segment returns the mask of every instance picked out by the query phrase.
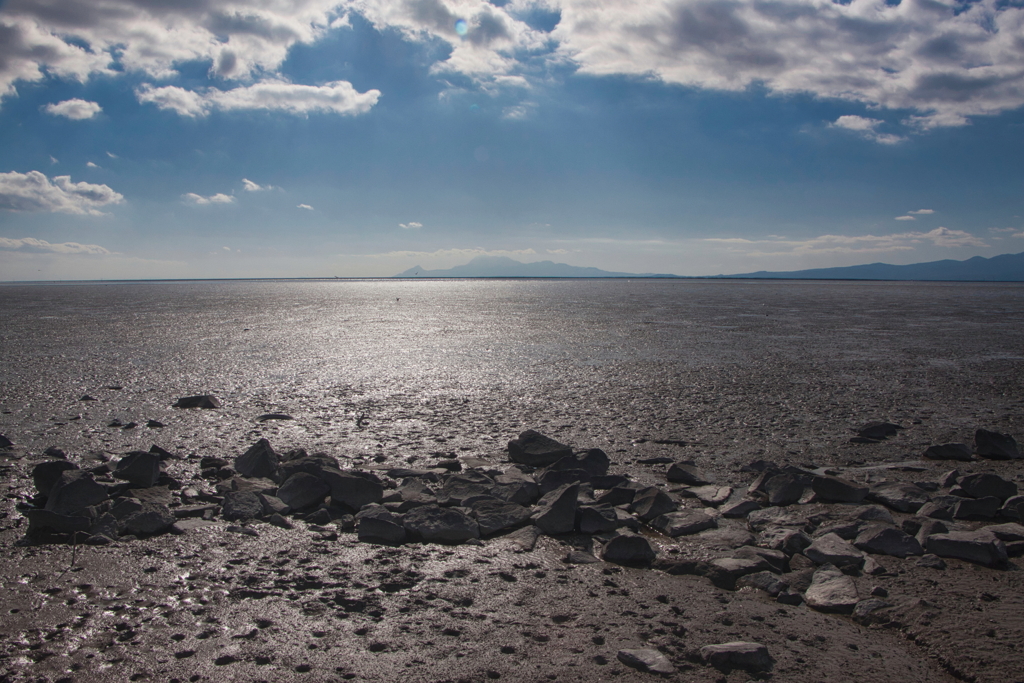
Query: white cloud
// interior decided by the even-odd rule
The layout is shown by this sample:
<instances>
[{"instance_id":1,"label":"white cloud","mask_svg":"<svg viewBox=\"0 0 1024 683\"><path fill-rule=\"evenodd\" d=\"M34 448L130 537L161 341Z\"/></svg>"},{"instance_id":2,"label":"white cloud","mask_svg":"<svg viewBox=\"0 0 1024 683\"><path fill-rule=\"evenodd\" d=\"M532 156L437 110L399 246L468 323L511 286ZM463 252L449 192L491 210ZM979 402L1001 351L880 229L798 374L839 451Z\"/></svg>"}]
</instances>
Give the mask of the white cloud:
<instances>
[{"instance_id":1,"label":"white cloud","mask_svg":"<svg viewBox=\"0 0 1024 683\"><path fill-rule=\"evenodd\" d=\"M270 185L262 186L248 179L244 178L242 180L244 190L250 192L256 192L269 190L274 188Z\"/></svg>"},{"instance_id":2,"label":"white cloud","mask_svg":"<svg viewBox=\"0 0 1024 683\"><path fill-rule=\"evenodd\" d=\"M310 205L306 204L302 203L304 204L299 204L295 207L305 210L312 211L315 209Z\"/></svg>"},{"instance_id":3,"label":"white cloud","mask_svg":"<svg viewBox=\"0 0 1024 683\"><path fill-rule=\"evenodd\" d=\"M58 243L52 243L34 238L26 238L16 239L0 237L0 250L13 251L20 251L38 253L102 255L112 254L105 248L98 245L81 244L72 242Z\"/></svg>"},{"instance_id":4,"label":"white cloud","mask_svg":"<svg viewBox=\"0 0 1024 683\"><path fill-rule=\"evenodd\" d=\"M103 215L98 207L121 203L125 200L122 195L116 192L106 185L83 182L75 183L70 180L70 176L56 176L52 182L42 173L35 170L24 174L16 172L0 173L0 209L31 212L54 212L74 214Z\"/></svg>"},{"instance_id":5,"label":"white cloud","mask_svg":"<svg viewBox=\"0 0 1024 683\"><path fill-rule=\"evenodd\" d=\"M74 120L84 120L92 118L103 110L98 103L75 98L57 103L49 104L43 107L44 111L52 115L65 117Z\"/></svg>"},{"instance_id":6,"label":"white cloud","mask_svg":"<svg viewBox=\"0 0 1024 683\"><path fill-rule=\"evenodd\" d=\"M235 197L221 193L219 193L209 196L204 196L194 193L187 193L182 195L182 199L188 203L196 205L230 204L234 202Z\"/></svg>"},{"instance_id":7,"label":"white cloud","mask_svg":"<svg viewBox=\"0 0 1024 683\"><path fill-rule=\"evenodd\" d=\"M86 166L93 169L100 168L98 165L91 161L90 161L86 163Z\"/></svg>"},{"instance_id":8,"label":"white cloud","mask_svg":"<svg viewBox=\"0 0 1024 683\"><path fill-rule=\"evenodd\" d=\"M112 153L108 151L107 150L106 154L109 158L113 159L117 159L119 158L118 155Z\"/></svg>"},{"instance_id":9,"label":"white cloud","mask_svg":"<svg viewBox=\"0 0 1024 683\"><path fill-rule=\"evenodd\" d=\"M824 235L804 240L725 238L707 238L702 241L720 244L752 256L762 256L878 253L912 250L923 244L949 248L988 246L984 241L968 232L940 227L927 232L910 232L879 236L873 235Z\"/></svg>"},{"instance_id":10,"label":"white cloud","mask_svg":"<svg viewBox=\"0 0 1024 683\"><path fill-rule=\"evenodd\" d=\"M886 122L876 119L868 118L855 115L845 115L839 117L836 121L830 124L830 126L853 131L865 138L883 144L895 144L904 140L904 138L896 135L890 134L878 133L877 128Z\"/></svg>"},{"instance_id":11,"label":"white cloud","mask_svg":"<svg viewBox=\"0 0 1024 683\"><path fill-rule=\"evenodd\" d=\"M380 97L380 91L372 89L360 94L348 81L336 81L320 86L299 85L280 81L268 81L229 90L208 89L201 92L188 90L175 86L155 87L149 84L142 85L136 92L139 102L156 104L158 108L173 111L182 116L197 117L205 116L214 110L271 110L303 115L315 112L354 115L363 114L370 110Z\"/></svg>"},{"instance_id":12,"label":"white cloud","mask_svg":"<svg viewBox=\"0 0 1024 683\"><path fill-rule=\"evenodd\" d=\"M914 216L910 215L905 215L901 216L895 217L895 220L902 221L915 221L916 219Z\"/></svg>"},{"instance_id":13,"label":"white cloud","mask_svg":"<svg viewBox=\"0 0 1024 683\"><path fill-rule=\"evenodd\" d=\"M417 230L423 227L423 223L413 221L408 223L400 223L398 227L409 230Z\"/></svg>"},{"instance_id":14,"label":"white cloud","mask_svg":"<svg viewBox=\"0 0 1024 683\"><path fill-rule=\"evenodd\" d=\"M993 233L1013 233L1017 232L1018 228L1009 228L1011 227L1003 228L999 228L993 227L988 230Z\"/></svg>"},{"instance_id":15,"label":"white cloud","mask_svg":"<svg viewBox=\"0 0 1024 683\"><path fill-rule=\"evenodd\" d=\"M931 209L918 209L920 210L908 211L908 214L921 215L931 215L935 213L935 211Z\"/></svg>"}]
</instances>

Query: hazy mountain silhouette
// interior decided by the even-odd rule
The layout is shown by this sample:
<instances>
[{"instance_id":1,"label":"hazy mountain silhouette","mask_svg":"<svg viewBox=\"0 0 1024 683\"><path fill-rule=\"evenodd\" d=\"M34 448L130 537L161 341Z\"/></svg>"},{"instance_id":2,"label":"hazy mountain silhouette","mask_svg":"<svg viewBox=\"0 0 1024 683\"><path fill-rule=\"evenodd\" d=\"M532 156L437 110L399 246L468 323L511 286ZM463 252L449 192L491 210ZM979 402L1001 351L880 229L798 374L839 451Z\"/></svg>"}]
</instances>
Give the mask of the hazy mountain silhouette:
<instances>
[{"instance_id":1,"label":"hazy mountain silhouette","mask_svg":"<svg viewBox=\"0 0 1024 683\"><path fill-rule=\"evenodd\" d=\"M879 263L845 267L824 268L782 272L761 271L752 273L710 276L711 278L760 279L888 280L907 281L1024 281L1024 252L1016 254L1006 254L988 258L978 256L963 261L945 260L907 265L895 265ZM688 276L664 274L612 272L590 267L580 267L546 261L525 264L503 256L478 256L466 264L443 270L426 270L417 266L393 277L400 278L658 278L683 278Z\"/></svg>"},{"instance_id":2,"label":"hazy mountain silhouette","mask_svg":"<svg viewBox=\"0 0 1024 683\"><path fill-rule=\"evenodd\" d=\"M426 270L417 266L395 276L399 278L484 278L493 277L580 278L679 277L674 275L662 274L639 274L607 271L590 267L580 267L546 261L530 263L522 263L507 257L499 256L479 256L472 259L469 263L444 270Z\"/></svg>"}]
</instances>

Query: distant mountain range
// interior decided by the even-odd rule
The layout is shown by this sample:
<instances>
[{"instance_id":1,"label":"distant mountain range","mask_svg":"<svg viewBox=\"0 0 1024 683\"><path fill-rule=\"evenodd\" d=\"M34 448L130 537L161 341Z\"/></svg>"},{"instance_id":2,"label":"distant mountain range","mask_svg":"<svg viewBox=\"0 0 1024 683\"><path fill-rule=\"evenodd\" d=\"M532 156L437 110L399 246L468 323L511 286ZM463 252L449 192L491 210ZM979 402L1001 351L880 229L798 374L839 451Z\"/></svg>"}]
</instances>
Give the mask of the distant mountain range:
<instances>
[{"instance_id":1,"label":"distant mountain range","mask_svg":"<svg viewBox=\"0 0 1024 683\"><path fill-rule=\"evenodd\" d=\"M708 276L713 279L791 279L927 281L1024 281L1024 252L1016 254L1006 254L988 258L978 256L962 261L946 260L906 265L893 265L881 263L853 266L782 272L763 271L741 274ZM549 261L522 263L507 257L491 256L480 256L463 265L444 270L426 270L417 266L393 277L400 278L683 278L687 276L648 273L642 274L606 271L596 268L572 266Z\"/></svg>"},{"instance_id":2,"label":"distant mountain range","mask_svg":"<svg viewBox=\"0 0 1024 683\"><path fill-rule=\"evenodd\" d=\"M497 256L479 256L472 259L469 263L444 270L426 270L417 266L395 276L397 278L591 278L674 278L679 276L665 274L638 274L606 271L590 267L580 267L546 261L527 263L522 263L507 257Z\"/></svg>"}]
</instances>

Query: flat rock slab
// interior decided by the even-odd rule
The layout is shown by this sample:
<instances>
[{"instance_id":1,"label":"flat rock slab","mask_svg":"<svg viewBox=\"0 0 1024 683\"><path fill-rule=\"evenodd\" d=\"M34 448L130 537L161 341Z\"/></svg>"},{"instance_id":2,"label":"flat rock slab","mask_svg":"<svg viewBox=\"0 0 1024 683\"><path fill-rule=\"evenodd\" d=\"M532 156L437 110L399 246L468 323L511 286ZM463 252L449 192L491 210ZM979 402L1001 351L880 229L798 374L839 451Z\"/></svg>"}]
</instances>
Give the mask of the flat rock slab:
<instances>
[{"instance_id":1,"label":"flat rock slab","mask_svg":"<svg viewBox=\"0 0 1024 683\"><path fill-rule=\"evenodd\" d=\"M961 559L989 566L995 565L1006 562L1008 558L1005 544L992 533L983 529L978 531L960 532L952 532L944 534L933 534L928 536L925 545L928 552L940 557Z\"/></svg>"},{"instance_id":2,"label":"flat rock slab","mask_svg":"<svg viewBox=\"0 0 1024 683\"><path fill-rule=\"evenodd\" d=\"M403 525L410 534L427 542L450 543L461 543L472 538L479 538L480 534L477 522L469 516L457 509L427 505L415 508L404 515Z\"/></svg>"},{"instance_id":3,"label":"flat rock slab","mask_svg":"<svg viewBox=\"0 0 1024 683\"><path fill-rule=\"evenodd\" d=\"M922 555L924 551L917 539L893 527L877 525L872 525L860 533L854 541L854 546L863 551L871 553L888 555L903 558Z\"/></svg>"},{"instance_id":4,"label":"flat rock slab","mask_svg":"<svg viewBox=\"0 0 1024 683\"><path fill-rule=\"evenodd\" d=\"M973 498L983 498L989 496L994 496L1000 500L1000 504L1009 498L1018 494L1018 488L1016 483L1004 479L996 474L988 473L977 473L964 476L958 482L962 490Z\"/></svg>"},{"instance_id":5,"label":"flat rock slab","mask_svg":"<svg viewBox=\"0 0 1024 683\"><path fill-rule=\"evenodd\" d=\"M624 533L610 540L606 545L602 556L605 561L625 565L647 565L655 559L656 553L646 538L632 533Z\"/></svg>"},{"instance_id":6,"label":"flat rock slab","mask_svg":"<svg viewBox=\"0 0 1024 683\"><path fill-rule=\"evenodd\" d=\"M923 458L935 460L951 460L968 462L974 459L971 448L963 444L951 443L931 446L923 453Z\"/></svg>"},{"instance_id":7,"label":"flat rock slab","mask_svg":"<svg viewBox=\"0 0 1024 683\"><path fill-rule=\"evenodd\" d=\"M888 483L872 488L868 494L867 498L899 512L915 512L922 506L929 501L928 493L916 485L903 483Z\"/></svg>"},{"instance_id":8,"label":"flat rock slab","mask_svg":"<svg viewBox=\"0 0 1024 683\"><path fill-rule=\"evenodd\" d=\"M866 497L869 491L869 487L859 485L841 478L830 476L815 476L811 481L812 488L819 500L826 502L841 503L859 503Z\"/></svg>"},{"instance_id":9,"label":"flat rock slab","mask_svg":"<svg viewBox=\"0 0 1024 683\"><path fill-rule=\"evenodd\" d=\"M717 520L712 516L707 514L701 510L682 510L663 514L653 520L651 524L654 528L671 537L675 537L694 534L717 526Z\"/></svg>"},{"instance_id":10,"label":"flat rock slab","mask_svg":"<svg viewBox=\"0 0 1024 683\"><path fill-rule=\"evenodd\" d=\"M708 645L701 648L700 653L703 660L712 666L722 669L742 669L750 671L768 671L773 667L774 661L765 645L759 643L734 641L726 643Z\"/></svg>"},{"instance_id":11,"label":"flat rock slab","mask_svg":"<svg viewBox=\"0 0 1024 683\"><path fill-rule=\"evenodd\" d=\"M286 505L295 510L305 508L320 503L327 495L331 491L331 487L323 480L318 477L306 472L300 471L291 475L276 492L276 496Z\"/></svg>"},{"instance_id":12,"label":"flat rock slab","mask_svg":"<svg viewBox=\"0 0 1024 683\"><path fill-rule=\"evenodd\" d=\"M834 533L828 533L815 540L811 545L804 549L803 554L818 564L831 564L837 566L855 565L859 566L864 558L864 553Z\"/></svg>"},{"instance_id":13,"label":"flat rock slab","mask_svg":"<svg viewBox=\"0 0 1024 683\"><path fill-rule=\"evenodd\" d=\"M642 671L667 675L675 673L676 669L666 657L656 649L630 649L618 650L617 659L624 664L631 667Z\"/></svg>"},{"instance_id":14,"label":"flat rock slab","mask_svg":"<svg viewBox=\"0 0 1024 683\"><path fill-rule=\"evenodd\" d=\"M851 614L859 599L855 583L852 578L844 574L837 568L831 565L826 565L815 571L810 585L805 592L804 598L808 606L821 612Z\"/></svg>"},{"instance_id":15,"label":"flat rock slab","mask_svg":"<svg viewBox=\"0 0 1024 683\"><path fill-rule=\"evenodd\" d=\"M509 459L514 462L535 467L546 467L565 457L573 457L572 448L533 430L523 431L516 439L511 440L508 444Z\"/></svg>"},{"instance_id":16,"label":"flat rock slab","mask_svg":"<svg viewBox=\"0 0 1024 683\"><path fill-rule=\"evenodd\" d=\"M1007 460L1012 459L1018 459L1022 457L1018 445L1012 436L982 429L978 429L975 434L975 450L979 456L991 459Z\"/></svg>"}]
</instances>

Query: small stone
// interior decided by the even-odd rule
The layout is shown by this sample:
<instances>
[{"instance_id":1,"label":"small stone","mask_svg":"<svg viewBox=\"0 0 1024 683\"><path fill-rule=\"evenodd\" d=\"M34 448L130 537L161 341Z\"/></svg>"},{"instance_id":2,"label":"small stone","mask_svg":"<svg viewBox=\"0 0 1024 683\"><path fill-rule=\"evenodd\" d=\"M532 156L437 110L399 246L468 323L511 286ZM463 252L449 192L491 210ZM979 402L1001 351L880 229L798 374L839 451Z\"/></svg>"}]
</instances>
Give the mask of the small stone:
<instances>
[{"instance_id":1,"label":"small stone","mask_svg":"<svg viewBox=\"0 0 1024 683\"><path fill-rule=\"evenodd\" d=\"M629 532L624 532L614 538L605 545L602 557L605 561L623 565L647 565L655 559L656 553L646 538Z\"/></svg>"},{"instance_id":2,"label":"small stone","mask_svg":"<svg viewBox=\"0 0 1024 683\"><path fill-rule=\"evenodd\" d=\"M687 463L674 463L667 472L666 477L669 482L685 484L691 486L700 486L710 483L700 472L694 465Z\"/></svg>"},{"instance_id":3,"label":"small stone","mask_svg":"<svg viewBox=\"0 0 1024 683\"><path fill-rule=\"evenodd\" d=\"M258 518L263 515L264 510L263 503L258 494L252 491L232 491L225 494L222 504L222 515L227 520L241 520Z\"/></svg>"},{"instance_id":4,"label":"small stone","mask_svg":"<svg viewBox=\"0 0 1024 683\"><path fill-rule=\"evenodd\" d=\"M678 507L676 503L667 493L656 487L648 487L637 492L630 509L642 520L647 522L666 513L675 511Z\"/></svg>"},{"instance_id":5,"label":"small stone","mask_svg":"<svg viewBox=\"0 0 1024 683\"><path fill-rule=\"evenodd\" d=\"M589 564L602 562L592 554L584 551L575 550L569 552L564 561L566 564Z\"/></svg>"},{"instance_id":6,"label":"small stone","mask_svg":"<svg viewBox=\"0 0 1024 683\"><path fill-rule=\"evenodd\" d=\"M511 461L535 467L546 467L553 464L564 457L569 457L573 455L571 448L533 430L523 431L516 439L510 441L508 445L509 457Z\"/></svg>"},{"instance_id":7,"label":"small stone","mask_svg":"<svg viewBox=\"0 0 1024 683\"><path fill-rule=\"evenodd\" d=\"M799 501L805 489L805 480L800 476L789 473L783 473L775 476L768 480L765 486L770 505L781 506L791 505Z\"/></svg>"},{"instance_id":8,"label":"small stone","mask_svg":"<svg viewBox=\"0 0 1024 683\"><path fill-rule=\"evenodd\" d=\"M962 499L955 504L952 509L952 515L954 520L978 520L991 519L997 515L1001 507L1002 503L998 497L991 496L976 499L966 498Z\"/></svg>"},{"instance_id":9,"label":"small stone","mask_svg":"<svg viewBox=\"0 0 1024 683\"><path fill-rule=\"evenodd\" d=\"M917 566L941 570L946 569L947 565L940 557L934 554L929 553L921 556L916 562Z\"/></svg>"},{"instance_id":10,"label":"small stone","mask_svg":"<svg viewBox=\"0 0 1024 683\"><path fill-rule=\"evenodd\" d=\"M913 484L897 483L884 483L871 489L866 498L900 512L915 512L929 500L928 493Z\"/></svg>"},{"instance_id":11,"label":"small stone","mask_svg":"<svg viewBox=\"0 0 1024 683\"><path fill-rule=\"evenodd\" d=\"M867 495L869 491L868 487L858 485L841 478L829 476L815 476L811 481L812 488L820 501L835 503L860 503Z\"/></svg>"},{"instance_id":12,"label":"small stone","mask_svg":"<svg viewBox=\"0 0 1024 683\"><path fill-rule=\"evenodd\" d=\"M701 648L700 653L705 662L717 668L724 669L742 669L755 672L762 671L768 671L773 667L774 661L770 655L766 646L759 643L736 641L727 643L708 645Z\"/></svg>"},{"instance_id":13,"label":"small stone","mask_svg":"<svg viewBox=\"0 0 1024 683\"><path fill-rule=\"evenodd\" d=\"M617 659L624 664L641 671L668 675L673 673L677 670L666 657L655 649L646 648L642 649L628 649L618 650Z\"/></svg>"},{"instance_id":14,"label":"small stone","mask_svg":"<svg viewBox=\"0 0 1024 683\"><path fill-rule=\"evenodd\" d=\"M280 514L274 513L269 517L268 522L272 525L286 530L294 528L293 524L286 518Z\"/></svg>"},{"instance_id":15,"label":"small stone","mask_svg":"<svg viewBox=\"0 0 1024 683\"><path fill-rule=\"evenodd\" d=\"M405 541L406 533L402 515L394 513L379 505L367 505L355 516L357 533L360 541L393 545L401 544Z\"/></svg>"},{"instance_id":16,"label":"small stone","mask_svg":"<svg viewBox=\"0 0 1024 683\"><path fill-rule=\"evenodd\" d=\"M242 455L235 459L234 468L238 473L245 477L264 478L274 478L278 471L280 460L267 439L261 438Z\"/></svg>"},{"instance_id":17,"label":"small stone","mask_svg":"<svg viewBox=\"0 0 1024 683\"><path fill-rule=\"evenodd\" d=\"M146 488L154 486L159 479L161 472L160 466L161 460L159 455L145 451L133 451L119 460L114 469L113 474L115 478L130 482L132 488Z\"/></svg>"},{"instance_id":18,"label":"small stone","mask_svg":"<svg viewBox=\"0 0 1024 683\"><path fill-rule=\"evenodd\" d=\"M982 429L978 429L975 434L975 450L979 456L991 459L1003 460L1020 459L1022 456L1017 444L1012 436Z\"/></svg>"},{"instance_id":19,"label":"small stone","mask_svg":"<svg viewBox=\"0 0 1024 683\"><path fill-rule=\"evenodd\" d=\"M807 603L813 609L824 612L851 614L859 599L855 584L852 578L846 575L833 565L825 565L814 572L811 584L803 595Z\"/></svg>"},{"instance_id":20,"label":"small stone","mask_svg":"<svg viewBox=\"0 0 1024 683\"><path fill-rule=\"evenodd\" d=\"M923 455L924 458L935 460L952 460L968 462L973 460L972 450L967 446L963 444L952 443L950 444L934 445L929 447Z\"/></svg>"},{"instance_id":21,"label":"small stone","mask_svg":"<svg viewBox=\"0 0 1024 683\"><path fill-rule=\"evenodd\" d=\"M153 419L149 419L146 424L147 428L155 429L156 428L164 428L165 424L157 420Z\"/></svg>"},{"instance_id":22,"label":"small stone","mask_svg":"<svg viewBox=\"0 0 1024 683\"><path fill-rule=\"evenodd\" d=\"M221 407L219 400L215 397L211 395L197 395L178 398L172 407L181 408L187 408L216 409Z\"/></svg>"},{"instance_id":23,"label":"small stone","mask_svg":"<svg viewBox=\"0 0 1024 683\"><path fill-rule=\"evenodd\" d=\"M896 436L902 427L893 423L883 422L870 422L856 432L861 438L875 440L883 440L891 436Z\"/></svg>"},{"instance_id":24,"label":"small stone","mask_svg":"<svg viewBox=\"0 0 1024 683\"><path fill-rule=\"evenodd\" d=\"M761 508L760 504L756 501L751 499L744 499L733 503L724 505L719 509L722 516L728 518L741 518L746 517L749 513Z\"/></svg>"},{"instance_id":25,"label":"small stone","mask_svg":"<svg viewBox=\"0 0 1024 683\"><path fill-rule=\"evenodd\" d=\"M716 519L701 510L690 509L663 514L651 521L651 526L668 536L673 537L691 535L707 529L715 528L717 524Z\"/></svg>"}]
</instances>

